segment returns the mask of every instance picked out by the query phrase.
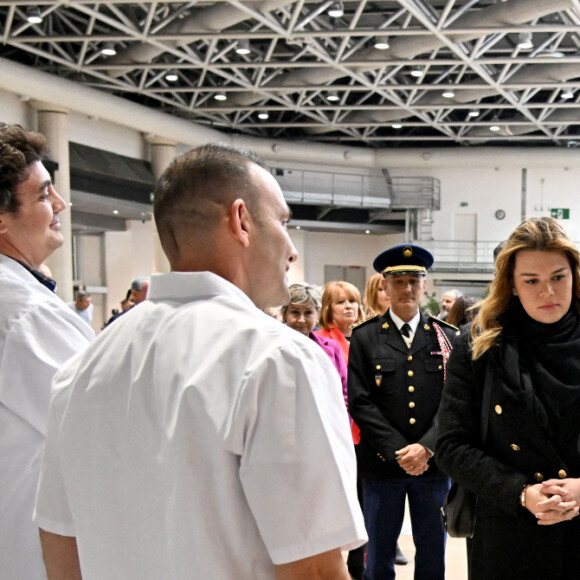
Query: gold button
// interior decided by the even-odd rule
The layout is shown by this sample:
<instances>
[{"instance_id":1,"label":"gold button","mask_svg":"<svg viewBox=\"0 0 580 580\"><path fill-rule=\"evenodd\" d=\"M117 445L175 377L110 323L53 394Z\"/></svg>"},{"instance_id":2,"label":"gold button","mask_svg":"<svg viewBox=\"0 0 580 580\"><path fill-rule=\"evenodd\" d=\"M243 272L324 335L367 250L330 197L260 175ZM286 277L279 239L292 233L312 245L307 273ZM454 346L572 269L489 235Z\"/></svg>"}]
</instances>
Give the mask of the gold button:
<instances>
[{"instance_id":1,"label":"gold button","mask_svg":"<svg viewBox=\"0 0 580 580\"><path fill-rule=\"evenodd\" d=\"M442 364L441 366L440 364L438 367L438 370L442 370L443 368Z\"/></svg>"},{"instance_id":2,"label":"gold button","mask_svg":"<svg viewBox=\"0 0 580 580\"><path fill-rule=\"evenodd\" d=\"M409 404L409 408L413 408L415 407L415 403L414 402L410 402Z\"/></svg>"},{"instance_id":3,"label":"gold button","mask_svg":"<svg viewBox=\"0 0 580 580\"><path fill-rule=\"evenodd\" d=\"M411 355L410 354L407 358L407 359L410 363L413 359L413 356Z\"/></svg>"},{"instance_id":4,"label":"gold button","mask_svg":"<svg viewBox=\"0 0 580 580\"><path fill-rule=\"evenodd\" d=\"M558 471L558 476L561 478L566 478L567 476L567 472L563 469L562 469Z\"/></svg>"},{"instance_id":5,"label":"gold button","mask_svg":"<svg viewBox=\"0 0 580 580\"><path fill-rule=\"evenodd\" d=\"M520 447L516 444L511 444L511 447L513 451L519 451L520 449Z\"/></svg>"},{"instance_id":6,"label":"gold button","mask_svg":"<svg viewBox=\"0 0 580 580\"><path fill-rule=\"evenodd\" d=\"M538 472L537 471L534 475L534 478L539 482L543 481L544 477L542 473Z\"/></svg>"},{"instance_id":7,"label":"gold button","mask_svg":"<svg viewBox=\"0 0 580 580\"><path fill-rule=\"evenodd\" d=\"M376 370L381 370L381 365L376 365Z\"/></svg>"},{"instance_id":8,"label":"gold button","mask_svg":"<svg viewBox=\"0 0 580 580\"><path fill-rule=\"evenodd\" d=\"M414 375L413 371L411 370L409 370L407 374L408 374L409 377L413 377Z\"/></svg>"},{"instance_id":9,"label":"gold button","mask_svg":"<svg viewBox=\"0 0 580 580\"><path fill-rule=\"evenodd\" d=\"M500 405L496 405L495 407L495 411L498 415L501 414L502 414L503 410L501 406Z\"/></svg>"},{"instance_id":10,"label":"gold button","mask_svg":"<svg viewBox=\"0 0 580 580\"><path fill-rule=\"evenodd\" d=\"M414 386L409 386L408 389L408 391L412 393L412 392L416 391L415 390Z\"/></svg>"},{"instance_id":11,"label":"gold button","mask_svg":"<svg viewBox=\"0 0 580 580\"><path fill-rule=\"evenodd\" d=\"M416 423L416 419L414 418L410 418L409 422L412 426L413 425Z\"/></svg>"}]
</instances>

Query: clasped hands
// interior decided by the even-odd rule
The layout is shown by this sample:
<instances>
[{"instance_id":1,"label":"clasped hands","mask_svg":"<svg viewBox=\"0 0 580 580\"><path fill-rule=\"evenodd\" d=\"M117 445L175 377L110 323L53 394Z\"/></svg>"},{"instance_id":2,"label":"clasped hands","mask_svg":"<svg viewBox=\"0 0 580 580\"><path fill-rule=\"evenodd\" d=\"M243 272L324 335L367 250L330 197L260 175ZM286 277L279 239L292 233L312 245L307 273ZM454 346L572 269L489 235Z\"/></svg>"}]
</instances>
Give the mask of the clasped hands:
<instances>
[{"instance_id":1,"label":"clasped hands","mask_svg":"<svg viewBox=\"0 0 580 580\"><path fill-rule=\"evenodd\" d=\"M430 451L422 445L418 443L408 445L394 453L397 455L397 461L400 466L408 475L417 476L425 472L429 467L428 461L432 455Z\"/></svg>"},{"instance_id":2,"label":"clasped hands","mask_svg":"<svg viewBox=\"0 0 580 580\"><path fill-rule=\"evenodd\" d=\"M580 479L568 478L566 479L551 479L538 484L531 485L526 488L525 497L526 508L534 514L538 521L538 525L551 525L574 518L579 514L580 506Z\"/></svg>"}]
</instances>

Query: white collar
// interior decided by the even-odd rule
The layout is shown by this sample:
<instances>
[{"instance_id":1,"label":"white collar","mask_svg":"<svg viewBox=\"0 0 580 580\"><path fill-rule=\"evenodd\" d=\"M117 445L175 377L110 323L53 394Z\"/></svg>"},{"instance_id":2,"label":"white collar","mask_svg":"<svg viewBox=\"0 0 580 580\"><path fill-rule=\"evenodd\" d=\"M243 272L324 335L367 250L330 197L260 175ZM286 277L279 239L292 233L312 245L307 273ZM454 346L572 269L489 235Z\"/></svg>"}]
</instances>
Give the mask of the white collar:
<instances>
[{"instance_id":1,"label":"white collar","mask_svg":"<svg viewBox=\"0 0 580 580\"><path fill-rule=\"evenodd\" d=\"M420 320L420 310L418 310L415 316L407 323L410 327L412 337L415 333ZM390 316L393 321L397 327L400 332L402 327L406 322L403 320L393 312L392 308L389 309Z\"/></svg>"}]
</instances>

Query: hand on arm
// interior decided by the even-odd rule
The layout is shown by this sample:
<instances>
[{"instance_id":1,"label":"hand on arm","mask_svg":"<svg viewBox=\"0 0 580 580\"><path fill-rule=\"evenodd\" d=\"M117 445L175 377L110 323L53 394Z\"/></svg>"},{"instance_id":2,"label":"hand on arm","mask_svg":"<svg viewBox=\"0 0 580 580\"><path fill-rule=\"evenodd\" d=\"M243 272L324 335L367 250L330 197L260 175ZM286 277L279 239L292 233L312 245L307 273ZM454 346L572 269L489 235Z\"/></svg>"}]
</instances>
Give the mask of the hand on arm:
<instances>
[{"instance_id":1,"label":"hand on arm","mask_svg":"<svg viewBox=\"0 0 580 580\"><path fill-rule=\"evenodd\" d=\"M579 507L577 499L580 489L580 485L577 479L567 479L562 480L549 480L540 484L531 485L526 488L524 496L525 500L525 507L536 516L539 525L552 525L560 522L569 520L577 516L579 512Z\"/></svg>"},{"instance_id":2,"label":"hand on arm","mask_svg":"<svg viewBox=\"0 0 580 580\"><path fill-rule=\"evenodd\" d=\"M432 455L431 452L422 445L418 443L407 445L407 446L395 452L397 456L397 460L402 469L404 469L407 474L414 476L420 475L426 471L429 467L428 461Z\"/></svg>"},{"instance_id":3,"label":"hand on arm","mask_svg":"<svg viewBox=\"0 0 580 580\"><path fill-rule=\"evenodd\" d=\"M339 548L310 557L281 565L275 566L275 576L276 580L302 580L306 578L310 580L349 580L351 579Z\"/></svg>"},{"instance_id":4,"label":"hand on arm","mask_svg":"<svg viewBox=\"0 0 580 580\"><path fill-rule=\"evenodd\" d=\"M42 547L43 557L47 573L48 580L82 580L80 566L76 541L75 537L62 536L39 529Z\"/></svg>"}]
</instances>

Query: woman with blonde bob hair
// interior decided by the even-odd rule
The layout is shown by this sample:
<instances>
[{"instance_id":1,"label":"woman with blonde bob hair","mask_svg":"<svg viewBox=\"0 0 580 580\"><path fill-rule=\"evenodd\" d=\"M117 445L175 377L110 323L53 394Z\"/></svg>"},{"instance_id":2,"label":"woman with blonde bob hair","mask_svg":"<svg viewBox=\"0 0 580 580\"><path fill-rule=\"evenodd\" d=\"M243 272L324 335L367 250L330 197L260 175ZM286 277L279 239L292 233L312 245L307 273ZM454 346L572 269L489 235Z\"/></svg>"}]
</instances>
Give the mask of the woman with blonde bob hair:
<instances>
[{"instance_id":1,"label":"woman with blonde bob hair","mask_svg":"<svg viewBox=\"0 0 580 580\"><path fill-rule=\"evenodd\" d=\"M331 281L324 285L322 291L322 305L319 320L320 329L314 332L324 337L336 340L339 344L346 364L348 364L349 340L352 333L352 325L361 321L363 317L360 292L353 284L343 281Z\"/></svg>"},{"instance_id":2,"label":"woman with blonde bob hair","mask_svg":"<svg viewBox=\"0 0 580 580\"><path fill-rule=\"evenodd\" d=\"M580 578L580 520L578 516L580 500L580 253L558 222L548 217L530 219L519 225L509 237L496 262L496 274L488 297L484 300L471 328L457 339L447 367L447 377L439 412L436 456L438 465L455 480L478 496L475 530L468 549L470 580L513 580L535 578ZM481 423L484 386L486 392L487 434L481 442Z\"/></svg>"}]
</instances>

